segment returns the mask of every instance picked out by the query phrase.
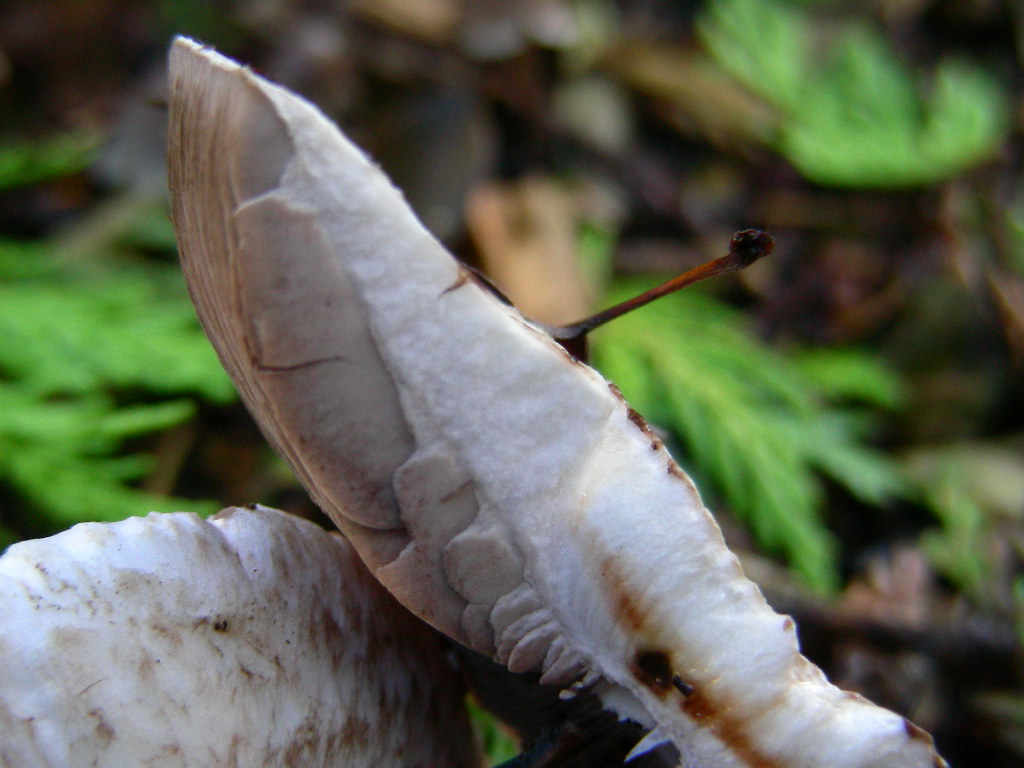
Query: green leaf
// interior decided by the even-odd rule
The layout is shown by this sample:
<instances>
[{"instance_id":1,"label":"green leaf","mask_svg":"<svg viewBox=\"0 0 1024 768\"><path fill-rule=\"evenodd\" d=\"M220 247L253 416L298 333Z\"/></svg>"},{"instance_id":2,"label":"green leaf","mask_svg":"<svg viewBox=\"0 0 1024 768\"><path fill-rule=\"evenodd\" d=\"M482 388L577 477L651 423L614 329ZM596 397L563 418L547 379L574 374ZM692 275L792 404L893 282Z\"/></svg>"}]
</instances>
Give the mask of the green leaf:
<instances>
[{"instance_id":1,"label":"green leaf","mask_svg":"<svg viewBox=\"0 0 1024 768\"><path fill-rule=\"evenodd\" d=\"M152 471L152 457L124 452L125 442L173 427L194 416L197 398L224 404L236 395L197 321L179 271L167 265L124 258L67 261L56 258L49 243L0 241L0 394L0 480L33 508L38 518L32 529L56 530L84 520L113 520L136 514L186 509L206 514L217 510L216 503L160 497L132 487Z\"/></svg>"},{"instance_id":2,"label":"green leaf","mask_svg":"<svg viewBox=\"0 0 1024 768\"><path fill-rule=\"evenodd\" d=\"M709 3L698 21L698 31L704 44L720 67L757 94L772 94L768 101L786 110L797 111L806 85L807 69L811 64L811 39L808 17L779 3L744 0L718 0Z\"/></svg>"},{"instance_id":3,"label":"green leaf","mask_svg":"<svg viewBox=\"0 0 1024 768\"><path fill-rule=\"evenodd\" d=\"M43 527L62 528L84 520L116 520L135 514L184 508L209 513L217 510L215 504L162 497L138 491L127 484L142 477L151 467L151 458L140 455L117 456L116 452L125 438L166 428L191 417L195 407L191 401L171 401L149 405L117 408L112 400L94 395L51 401L39 399L36 393L9 382L0 383L0 479L14 487L46 516Z\"/></svg>"},{"instance_id":4,"label":"green leaf","mask_svg":"<svg viewBox=\"0 0 1024 768\"><path fill-rule=\"evenodd\" d=\"M37 279L24 279L28 267L14 266L7 275L3 270L17 260L0 258L0 327L0 372L41 395L83 393L111 388L140 388L156 393L192 392L214 402L228 402L235 394L201 330L177 270L159 265L120 264L118 270L95 268L89 273L59 267L39 253L33 255Z\"/></svg>"},{"instance_id":5,"label":"green leaf","mask_svg":"<svg viewBox=\"0 0 1024 768\"><path fill-rule=\"evenodd\" d=\"M906 68L880 33L861 22L845 22L829 40L811 41L812 14L773 0L712 0L698 24L703 43L718 65L781 113L780 129L773 145L808 179L827 186L888 188L918 186L942 181L994 155L1009 128L1007 98L992 78L964 61L944 60L939 63L930 89L918 86L919 77Z\"/></svg>"},{"instance_id":6,"label":"green leaf","mask_svg":"<svg viewBox=\"0 0 1024 768\"><path fill-rule=\"evenodd\" d=\"M887 455L858 440L870 436L873 431L873 420L864 414L831 410L821 415L817 422L801 431L800 438L811 443L830 446L828 450L823 451L809 445L806 449L810 464L822 473L846 488L853 495L866 504L882 507L896 498L906 498L912 495L912 488L905 479L897 463Z\"/></svg>"},{"instance_id":7,"label":"green leaf","mask_svg":"<svg viewBox=\"0 0 1024 768\"><path fill-rule=\"evenodd\" d=\"M906 402L905 389L899 377L890 369L876 359L856 350L837 348L816 349L796 351L790 355L791 361L816 387L822 395L833 401L850 400L887 410L896 410Z\"/></svg>"}]
</instances>

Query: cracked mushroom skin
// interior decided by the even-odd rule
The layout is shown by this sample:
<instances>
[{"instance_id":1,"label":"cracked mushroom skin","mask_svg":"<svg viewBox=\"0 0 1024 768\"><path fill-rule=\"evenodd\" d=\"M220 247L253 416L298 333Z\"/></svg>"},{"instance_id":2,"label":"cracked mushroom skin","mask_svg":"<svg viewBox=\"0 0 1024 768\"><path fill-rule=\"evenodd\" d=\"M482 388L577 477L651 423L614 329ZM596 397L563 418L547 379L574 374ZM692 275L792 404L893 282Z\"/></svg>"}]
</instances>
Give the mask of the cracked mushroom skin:
<instances>
[{"instance_id":1,"label":"cracked mushroom skin","mask_svg":"<svg viewBox=\"0 0 1024 768\"><path fill-rule=\"evenodd\" d=\"M598 373L568 356L550 337L486 290L422 227L389 180L312 105L207 48L180 38L171 51L170 174L174 221L185 275L203 324L251 411L318 503L345 532L377 578L408 608L451 637L516 672L537 672L542 682L598 692L607 707L651 730L641 749L670 740L685 766L776 768L932 768L943 765L927 735L901 717L830 685L819 670L799 654L793 620L773 612L728 549L693 484L643 422Z\"/></svg>"},{"instance_id":2,"label":"cracked mushroom skin","mask_svg":"<svg viewBox=\"0 0 1024 768\"><path fill-rule=\"evenodd\" d=\"M308 522L267 508L227 509L209 522L186 513L158 514L111 524L86 523L54 537L12 545L0 561L0 764L12 768L250 766L388 767L477 766L457 672L447 661L446 642L395 602L366 571L347 541Z\"/></svg>"}]
</instances>

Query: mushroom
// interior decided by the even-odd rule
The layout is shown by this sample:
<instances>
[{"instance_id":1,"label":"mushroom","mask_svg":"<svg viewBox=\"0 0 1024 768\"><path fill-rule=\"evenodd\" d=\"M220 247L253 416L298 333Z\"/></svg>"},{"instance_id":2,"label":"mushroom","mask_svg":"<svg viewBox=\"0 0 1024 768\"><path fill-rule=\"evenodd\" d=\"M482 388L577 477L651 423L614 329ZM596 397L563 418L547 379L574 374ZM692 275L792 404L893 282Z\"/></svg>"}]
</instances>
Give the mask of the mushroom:
<instances>
[{"instance_id":1,"label":"mushroom","mask_svg":"<svg viewBox=\"0 0 1024 768\"><path fill-rule=\"evenodd\" d=\"M170 60L170 184L183 268L202 322L252 413L317 502L345 533L373 574L414 614L512 674L533 674L535 683L595 694L614 715L649 731L634 754L669 742L683 766L781 768L932 768L943 765L926 733L900 716L835 687L799 652L793 620L775 613L745 574L692 483L644 421L598 373L570 356L544 330L501 302L424 229L386 177L312 105L194 41L177 39Z\"/></svg>"},{"instance_id":2,"label":"mushroom","mask_svg":"<svg viewBox=\"0 0 1024 768\"><path fill-rule=\"evenodd\" d=\"M372 578L344 539L304 520L267 508L229 508L207 521L189 513L155 514L111 524L84 523L54 537L12 545L0 560L0 765L18 768L73 766L326 766L460 767L478 766L464 706L462 685L448 657L445 642L402 608Z\"/></svg>"}]
</instances>

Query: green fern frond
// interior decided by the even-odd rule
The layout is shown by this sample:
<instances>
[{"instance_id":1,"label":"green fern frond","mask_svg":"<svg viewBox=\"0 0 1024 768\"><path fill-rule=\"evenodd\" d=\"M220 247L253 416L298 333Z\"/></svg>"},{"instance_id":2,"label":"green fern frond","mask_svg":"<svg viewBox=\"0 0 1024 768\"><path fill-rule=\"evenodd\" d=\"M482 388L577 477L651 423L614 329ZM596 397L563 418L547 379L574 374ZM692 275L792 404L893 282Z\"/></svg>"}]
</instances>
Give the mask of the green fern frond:
<instances>
[{"instance_id":1,"label":"green fern frond","mask_svg":"<svg viewBox=\"0 0 1024 768\"><path fill-rule=\"evenodd\" d=\"M1007 571L1007 560L999 554L1007 546L1007 530L1012 529L1024 508L1024 464L1019 445L1002 445L979 442L920 447L905 457L906 472L914 482L924 504L936 517L940 527L925 532L920 541L933 566L980 605L1001 605L1016 575Z\"/></svg>"},{"instance_id":2,"label":"green fern frond","mask_svg":"<svg viewBox=\"0 0 1024 768\"><path fill-rule=\"evenodd\" d=\"M0 241L0 373L0 479L35 507L41 529L58 529L85 520L111 520L148 512L185 509L209 514L218 508L213 502L173 499L143 492L131 486L152 470L151 457L123 452L124 441L170 428L194 416L196 398L223 403L234 399L234 391L196 319L178 269L126 259L71 264L57 259L48 243L21 243Z\"/></svg>"},{"instance_id":3,"label":"green fern frond","mask_svg":"<svg viewBox=\"0 0 1024 768\"><path fill-rule=\"evenodd\" d=\"M217 506L211 503L171 499L141 492L126 485L145 475L151 468L151 458L140 455L116 455L124 440L170 427L191 417L196 409L192 401L180 400L128 407L117 407L111 399L93 394L64 399L44 400L36 393L9 382L0 384L0 479L14 487L45 515L48 526L63 527L85 520L113 520L150 511L168 511L185 507L198 512L214 512Z\"/></svg>"},{"instance_id":4,"label":"green fern frond","mask_svg":"<svg viewBox=\"0 0 1024 768\"><path fill-rule=\"evenodd\" d=\"M654 305L623 317L593 335L593 358L600 369L619 386L633 405L651 421L671 429L681 442L691 470L709 482L747 523L763 547L786 556L796 571L814 588L827 592L838 587L836 544L821 520L822 476L829 477L863 499L877 504L905 490L895 465L864 443L865 422L855 412L831 403L829 399L894 401L897 388L890 373L850 351L834 358L839 370L856 371L862 380L845 388L836 383L836 375L822 373L827 358L817 360L819 378L832 382L822 387L798 365L756 340L737 312L703 294L692 292L668 297ZM633 283L621 285L611 301L640 293L643 287Z\"/></svg>"},{"instance_id":5,"label":"green fern frond","mask_svg":"<svg viewBox=\"0 0 1024 768\"><path fill-rule=\"evenodd\" d=\"M155 393L193 393L216 403L232 400L234 390L220 366L195 317L178 270L158 265L119 264L117 270L94 267L89 273L58 265L44 252L31 253L32 267L24 266L27 249L19 249L0 243L0 343L0 371L41 396L139 388ZM35 271L34 277L26 277L26 271Z\"/></svg>"},{"instance_id":6,"label":"green fern frond","mask_svg":"<svg viewBox=\"0 0 1024 768\"><path fill-rule=\"evenodd\" d=\"M874 358L865 355L857 350L834 348L822 348L810 350L798 350L789 355L790 362L797 367L802 375L812 381L820 394L832 401L847 401L858 402L885 410L896 410L906 403L906 393L902 382L897 374Z\"/></svg>"},{"instance_id":7,"label":"green fern frond","mask_svg":"<svg viewBox=\"0 0 1024 768\"><path fill-rule=\"evenodd\" d=\"M845 23L829 42L827 54L815 54L810 14L774 0L713 0L698 25L702 40L717 64L781 113L775 147L807 178L818 183L842 187L903 187L923 185L943 180L992 156L1006 135L1009 123L1006 97L991 77L962 61L940 61L930 89L920 89L913 74L901 63L881 34L857 22Z\"/></svg>"}]
</instances>

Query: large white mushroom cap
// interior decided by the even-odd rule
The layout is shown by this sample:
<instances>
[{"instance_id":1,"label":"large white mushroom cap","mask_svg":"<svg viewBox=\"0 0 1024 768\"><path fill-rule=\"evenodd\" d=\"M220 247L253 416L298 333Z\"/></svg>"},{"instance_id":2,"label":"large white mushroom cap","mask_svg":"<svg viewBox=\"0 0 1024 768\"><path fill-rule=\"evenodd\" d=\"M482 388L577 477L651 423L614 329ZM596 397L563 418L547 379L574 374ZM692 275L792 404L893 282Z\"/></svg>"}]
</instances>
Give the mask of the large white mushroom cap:
<instances>
[{"instance_id":1,"label":"large white mushroom cap","mask_svg":"<svg viewBox=\"0 0 1024 768\"><path fill-rule=\"evenodd\" d=\"M267 508L230 508L208 522L192 514L156 514L112 524L84 523L54 537L12 545L0 561L0 765L10 768L93 766L245 766L459 767L476 764L459 681L440 638L403 609L375 582L343 539L301 519Z\"/></svg>"}]
</instances>

